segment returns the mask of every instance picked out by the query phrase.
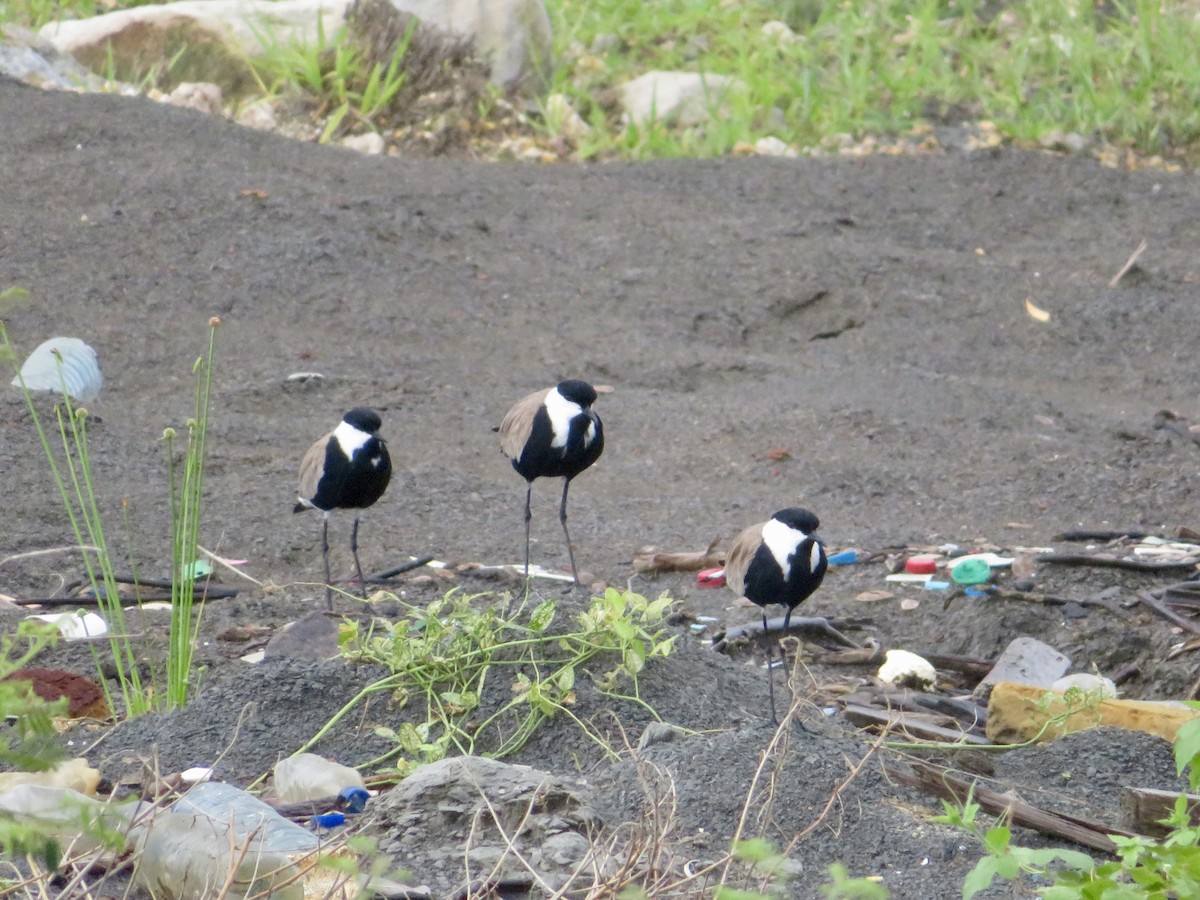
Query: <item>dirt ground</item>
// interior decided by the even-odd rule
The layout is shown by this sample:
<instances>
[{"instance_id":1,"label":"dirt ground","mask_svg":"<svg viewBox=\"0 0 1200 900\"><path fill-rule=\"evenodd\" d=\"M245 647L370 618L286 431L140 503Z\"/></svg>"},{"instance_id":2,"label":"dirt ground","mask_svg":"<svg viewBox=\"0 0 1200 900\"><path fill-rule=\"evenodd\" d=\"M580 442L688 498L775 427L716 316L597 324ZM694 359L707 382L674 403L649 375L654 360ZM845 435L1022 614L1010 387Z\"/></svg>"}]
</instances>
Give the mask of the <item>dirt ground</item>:
<instances>
[{"instance_id":1,"label":"dirt ground","mask_svg":"<svg viewBox=\"0 0 1200 900\"><path fill-rule=\"evenodd\" d=\"M1064 528L1139 529L1166 535L1200 523L1196 443L1154 425L1160 409L1200 421L1196 371L1200 183L1190 174L1114 171L1087 160L1006 150L917 157L742 159L573 167L378 158L294 142L137 99L48 93L0 82L0 284L32 292L0 312L21 354L52 334L82 337L97 348L105 379L91 436L94 473L118 559L132 546L143 577L167 575L166 467L159 435L190 415L193 362L206 346L208 317L220 315L205 513L204 540L270 587L208 604L199 659L207 688L187 711L123 724L95 754L106 775L118 775L154 742L164 769L221 759L222 775L248 781L308 739L369 677L335 663L240 663L249 644L214 639L235 623L277 627L320 605L320 519L291 514L299 456L352 405L380 409L396 473L387 495L362 517L363 567L375 572L422 553L452 562L512 563L521 559L523 487L489 430L522 394L573 376L614 387L597 402L607 435L605 457L573 484L570 522L580 565L593 581L675 596L680 612L734 623L754 618L725 591L697 588L694 574L636 577L630 559L640 545L697 550L788 504L814 509L830 549L936 545L1046 547ZM1182 697L1196 681L1194 656L1165 657L1184 637L1130 600L1136 590L1179 578L1092 568L1038 570L1038 589L1078 601L1115 587L1110 604L1073 619L1060 608L1010 601L945 603L908 587L872 604L854 598L885 585L880 563L834 570L806 612L867 618L854 636L916 651L995 657L1014 637L1033 634L1071 656L1076 670L1138 668L1122 687L1127 697ZM675 780L679 834L700 858L728 847L769 728L765 676L748 651L722 657L684 628L679 653L647 672L642 695L665 719L698 732L648 753ZM815 898L829 862L842 859L854 875L880 875L894 898L955 897L978 852L970 838L927 821L935 802L892 784L871 764L791 855L804 867L790 894ZM1119 785L1171 786L1166 743L1097 731L995 762L1008 788L1051 791L1064 807L1116 812ZM19 395L9 388L0 396L0 557L71 543L69 531ZM812 708L782 758L775 803L753 826L780 846L808 827L869 744L844 722ZM634 763L607 764L570 724L554 722L516 760L602 785L609 818L638 814ZM0 594L49 597L83 575L76 556L60 555L0 564ZM555 483L535 486L534 562L565 567ZM375 735L339 730L318 748L353 765L381 751ZM816 666L802 688L821 703L816 685L852 683L869 672ZM348 517L332 522L335 571L349 574ZM410 601L438 597L450 583L428 579L400 586ZM87 671L91 661L78 646L58 646L47 659ZM634 741L648 718L633 707L611 710ZM617 730L602 698L581 695L581 712ZM233 722L249 699L258 707L230 748ZM1144 239L1147 250L1115 287L1109 282ZM469 591L497 590L497 582L461 578ZM1026 298L1052 315L1043 323L1026 314ZM121 500L130 501L130 534L119 525ZM288 381L297 372L321 372L321 381Z\"/></svg>"}]
</instances>

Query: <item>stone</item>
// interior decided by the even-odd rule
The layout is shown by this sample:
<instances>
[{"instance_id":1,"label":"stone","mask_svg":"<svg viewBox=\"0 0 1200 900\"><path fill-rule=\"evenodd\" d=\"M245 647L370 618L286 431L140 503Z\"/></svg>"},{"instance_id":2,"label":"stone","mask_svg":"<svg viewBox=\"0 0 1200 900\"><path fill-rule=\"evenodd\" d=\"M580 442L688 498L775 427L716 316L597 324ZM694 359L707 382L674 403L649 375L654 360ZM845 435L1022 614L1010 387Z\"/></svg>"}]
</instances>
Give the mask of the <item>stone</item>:
<instances>
[{"instance_id":1,"label":"stone","mask_svg":"<svg viewBox=\"0 0 1200 900\"><path fill-rule=\"evenodd\" d=\"M165 96L164 101L170 105L192 109L212 115L223 115L222 91L218 85L206 82L183 82Z\"/></svg>"},{"instance_id":2,"label":"stone","mask_svg":"<svg viewBox=\"0 0 1200 900\"><path fill-rule=\"evenodd\" d=\"M385 149L385 142L382 136L374 132L369 132L364 134L347 136L341 140L341 146L369 155L381 155Z\"/></svg>"},{"instance_id":3,"label":"stone","mask_svg":"<svg viewBox=\"0 0 1200 900\"><path fill-rule=\"evenodd\" d=\"M714 110L718 109L731 92L743 91L745 86L739 79L728 76L681 71L653 70L619 87L625 123L643 125L653 121L684 126L694 126L706 121Z\"/></svg>"},{"instance_id":4,"label":"stone","mask_svg":"<svg viewBox=\"0 0 1200 900\"><path fill-rule=\"evenodd\" d=\"M1024 636L1015 639L1009 644L976 690L977 696L994 685L1003 682L1009 682L1047 688L1067 672L1071 664L1070 658L1035 638Z\"/></svg>"},{"instance_id":5,"label":"stone","mask_svg":"<svg viewBox=\"0 0 1200 900\"><path fill-rule=\"evenodd\" d=\"M755 141L754 148L755 154L763 156L795 158L798 154L797 150L776 136L767 136Z\"/></svg>"},{"instance_id":6,"label":"stone","mask_svg":"<svg viewBox=\"0 0 1200 900\"><path fill-rule=\"evenodd\" d=\"M430 884L436 896L451 895L460 878L464 855L474 869L486 871L504 861L500 871L516 876L529 874L514 862L519 858L535 869L538 883L555 884L573 871L592 848L591 834L600 822L592 808L590 790L584 782L531 768L479 757L453 757L417 767L402 783L372 801L372 818L364 831L391 855L397 865L418 873ZM452 853L443 852L446 847L458 848Z\"/></svg>"},{"instance_id":7,"label":"stone","mask_svg":"<svg viewBox=\"0 0 1200 900\"><path fill-rule=\"evenodd\" d=\"M0 74L34 86L97 91L105 88L105 82L69 55L59 52L53 44L29 29L10 23L0 26Z\"/></svg>"},{"instance_id":8,"label":"stone","mask_svg":"<svg viewBox=\"0 0 1200 900\"><path fill-rule=\"evenodd\" d=\"M544 114L546 121L558 136L577 145L589 135L591 128L574 109L569 99L561 93L553 93L546 98Z\"/></svg>"},{"instance_id":9,"label":"stone","mask_svg":"<svg viewBox=\"0 0 1200 900\"><path fill-rule=\"evenodd\" d=\"M265 47L297 44L327 48L345 22L350 0L179 0L173 3L132 7L84 19L65 19L45 24L38 33L58 52L68 54L93 71L104 71L111 64L119 77L133 81L179 55L168 76L173 81L209 81L220 85L227 96L247 93L255 84L247 58L262 56ZM478 55L489 63L492 81L504 88L539 92L548 82L552 52L552 29L542 0L391 0L398 10L413 14L424 23L473 40Z\"/></svg>"},{"instance_id":10,"label":"stone","mask_svg":"<svg viewBox=\"0 0 1200 900\"><path fill-rule=\"evenodd\" d=\"M763 36L776 42L781 45L789 45L797 41L798 37L792 28L784 22L780 20L770 20L761 26L760 31Z\"/></svg>"}]
</instances>

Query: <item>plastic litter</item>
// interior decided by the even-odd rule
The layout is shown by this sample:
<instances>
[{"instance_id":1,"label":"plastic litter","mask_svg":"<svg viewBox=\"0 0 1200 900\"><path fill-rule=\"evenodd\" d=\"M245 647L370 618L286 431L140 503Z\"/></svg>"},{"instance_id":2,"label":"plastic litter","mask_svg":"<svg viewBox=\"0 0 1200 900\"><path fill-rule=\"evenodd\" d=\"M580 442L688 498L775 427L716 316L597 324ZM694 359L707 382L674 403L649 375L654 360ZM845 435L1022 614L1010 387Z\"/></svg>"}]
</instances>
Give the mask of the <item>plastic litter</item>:
<instances>
[{"instance_id":1,"label":"plastic litter","mask_svg":"<svg viewBox=\"0 0 1200 900\"><path fill-rule=\"evenodd\" d=\"M66 641L78 641L102 636L108 633L108 627L104 618L95 612L71 612L69 613L57 613L37 614L27 617L55 625Z\"/></svg>"},{"instance_id":2,"label":"plastic litter","mask_svg":"<svg viewBox=\"0 0 1200 900\"><path fill-rule=\"evenodd\" d=\"M30 825L55 835L65 841L72 841L74 850L90 852L101 848L101 838L89 836L96 833L95 829L83 827L85 822L100 822L110 830L121 831L126 827L132 807L108 804L69 788L39 784L21 784L0 792L0 816L19 825Z\"/></svg>"},{"instance_id":3,"label":"plastic litter","mask_svg":"<svg viewBox=\"0 0 1200 900\"><path fill-rule=\"evenodd\" d=\"M829 565L838 566L856 564L859 560L859 556L857 550L851 549L847 549L834 554L828 557L827 561Z\"/></svg>"},{"instance_id":4,"label":"plastic litter","mask_svg":"<svg viewBox=\"0 0 1200 900\"><path fill-rule=\"evenodd\" d=\"M345 824L346 820L345 814L339 811L332 811L326 813L312 816L310 822L314 827L324 829L339 827Z\"/></svg>"},{"instance_id":5,"label":"plastic litter","mask_svg":"<svg viewBox=\"0 0 1200 900\"><path fill-rule=\"evenodd\" d=\"M951 586L951 582L930 579L930 580L925 582L924 586L926 590L948 590Z\"/></svg>"},{"instance_id":6,"label":"plastic litter","mask_svg":"<svg viewBox=\"0 0 1200 900\"><path fill-rule=\"evenodd\" d=\"M960 561L950 567L950 574L953 582L960 585L973 585L987 582L990 577L990 565L984 560L977 557L963 557Z\"/></svg>"},{"instance_id":7,"label":"plastic litter","mask_svg":"<svg viewBox=\"0 0 1200 900\"><path fill-rule=\"evenodd\" d=\"M936 571L937 561L935 557L928 555L921 555L908 558L905 563L905 571L912 574L926 574L931 575Z\"/></svg>"},{"instance_id":8,"label":"plastic litter","mask_svg":"<svg viewBox=\"0 0 1200 900\"><path fill-rule=\"evenodd\" d=\"M724 568L714 568L700 571L697 574L697 584L701 587L720 587L725 585Z\"/></svg>"},{"instance_id":9,"label":"plastic litter","mask_svg":"<svg viewBox=\"0 0 1200 900\"><path fill-rule=\"evenodd\" d=\"M1053 682L1051 689L1056 691L1065 692L1073 687L1088 693L1098 693L1100 698L1111 699L1118 697L1118 691L1116 685L1111 679L1097 674L1085 672L1066 675Z\"/></svg>"},{"instance_id":10,"label":"plastic litter","mask_svg":"<svg viewBox=\"0 0 1200 900\"><path fill-rule=\"evenodd\" d=\"M896 573L885 576L885 581L895 583L919 584L923 585L932 577L928 574L899 573Z\"/></svg>"},{"instance_id":11,"label":"plastic litter","mask_svg":"<svg viewBox=\"0 0 1200 900\"><path fill-rule=\"evenodd\" d=\"M11 384L19 387L23 381L28 390L61 392L65 382L67 394L75 400L82 402L92 402L98 395L103 384L95 350L79 338L54 337L45 341L34 350L22 365L19 376L13 378Z\"/></svg>"},{"instance_id":12,"label":"plastic litter","mask_svg":"<svg viewBox=\"0 0 1200 900\"><path fill-rule=\"evenodd\" d=\"M279 800L289 803L316 799L338 795L345 788L366 788L361 776L355 769L333 762L313 753L301 753L278 761L274 769L274 791Z\"/></svg>"},{"instance_id":13,"label":"plastic litter","mask_svg":"<svg viewBox=\"0 0 1200 900\"><path fill-rule=\"evenodd\" d=\"M338 796L342 801L345 812L354 814L361 813L365 808L370 796L369 792L363 787L347 787L338 792Z\"/></svg>"}]
</instances>

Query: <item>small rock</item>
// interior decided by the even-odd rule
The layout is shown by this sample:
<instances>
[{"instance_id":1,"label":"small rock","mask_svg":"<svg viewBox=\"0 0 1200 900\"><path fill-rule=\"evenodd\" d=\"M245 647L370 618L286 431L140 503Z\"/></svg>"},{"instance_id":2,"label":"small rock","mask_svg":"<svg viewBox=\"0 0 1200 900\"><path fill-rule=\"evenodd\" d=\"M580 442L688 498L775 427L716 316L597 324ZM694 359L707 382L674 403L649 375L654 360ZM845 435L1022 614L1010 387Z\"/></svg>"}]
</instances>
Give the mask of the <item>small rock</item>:
<instances>
[{"instance_id":1,"label":"small rock","mask_svg":"<svg viewBox=\"0 0 1200 900\"><path fill-rule=\"evenodd\" d=\"M798 156L798 151L776 136L765 136L754 143L754 151L757 155L764 156L794 158Z\"/></svg>"},{"instance_id":2,"label":"small rock","mask_svg":"<svg viewBox=\"0 0 1200 900\"><path fill-rule=\"evenodd\" d=\"M286 657L298 659L321 660L333 658L338 655L338 626L333 619L320 612L313 612L285 626L271 638L267 645L265 656L269 658Z\"/></svg>"},{"instance_id":3,"label":"small rock","mask_svg":"<svg viewBox=\"0 0 1200 900\"><path fill-rule=\"evenodd\" d=\"M164 101L170 105L192 109L212 115L223 115L223 101L221 88L215 84L207 82L183 82L165 96Z\"/></svg>"},{"instance_id":4,"label":"small rock","mask_svg":"<svg viewBox=\"0 0 1200 900\"><path fill-rule=\"evenodd\" d=\"M1071 674L1060 678L1051 685L1053 690L1065 692L1073 687L1090 694L1097 692L1101 698L1117 698L1118 692L1115 684L1111 679L1092 673L1083 672Z\"/></svg>"},{"instance_id":5,"label":"small rock","mask_svg":"<svg viewBox=\"0 0 1200 900\"><path fill-rule=\"evenodd\" d=\"M637 749L641 751L655 744L665 743L677 740L684 735L679 728L663 722L651 722L644 729L638 742Z\"/></svg>"},{"instance_id":6,"label":"small rock","mask_svg":"<svg viewBox=\"0 0 1200 900\"><path fill-rule=\"evenodd\" d=\"M784 22L780 20L771 20L763 24L760 29L761 34L765 37L773 40L782 45L787 45L795 43L798 39L798 37L792 28Z\"/></svg>"},{"instance_id":7,"label":"small rock","mask_svg":"<svg viewBox=\"0 0 1200 900\"><path fill-rule=\"evenodd\" d=\"M236 119L238 124L258 130L269 131L274 129L277 125L277 118L275 109L268 100L261 100L247 105L238 112Z\"/></svg>"},{"instance_id":8,"label":"small rock","mask_svg":"<svg viewBox=\"0 0 1200 900\"><path fill-rule=\"evenodd\" d=\"M374 132L369 132L359 135L353 135L343 138L341 143L344 147L370 155L381 155L385 148L385 142L382 136Z\"/></svg>"},{"instance_id":9,"label":"small rock","mask_svg":"<svg viewBox=\"0 0 1200 900\"><path fill-rule=\"evenodd\" d=\"M990 689L992 685L1003 682L1010 682L1044 688L1048 688L1070 668L1071 662L1069 658L1052 647L1032 637L1024 636L1012 641L1001 655L991 670L983 679L977 692Z\"/></svg>"},{"instance_id":10,"label":"small rock","mask_svg":"<svg viewBox=\"0 0 1200 900\"><path fill-rule=\"evenodd\" d=\"M569 99L561 93L555 93L547 97L545 105L545 117L547 121L559 136L577 145L588 136L591 130L590 126L582 119L572 106Z\"/></svg>"},{"instance_id":11,"label":"small rock","mask_svg":"<svg viewBox=\"0 0 1200 900\"><path fill-rule=\"evenodd\" d=\"M745 84L734 77L683 71L654 70L621 85L620 93L625 122L641 125L654 121L667 123L674 122L684 126L697 125L707 120L731 92L745 90Z\"/></svg>"}]
</instances>

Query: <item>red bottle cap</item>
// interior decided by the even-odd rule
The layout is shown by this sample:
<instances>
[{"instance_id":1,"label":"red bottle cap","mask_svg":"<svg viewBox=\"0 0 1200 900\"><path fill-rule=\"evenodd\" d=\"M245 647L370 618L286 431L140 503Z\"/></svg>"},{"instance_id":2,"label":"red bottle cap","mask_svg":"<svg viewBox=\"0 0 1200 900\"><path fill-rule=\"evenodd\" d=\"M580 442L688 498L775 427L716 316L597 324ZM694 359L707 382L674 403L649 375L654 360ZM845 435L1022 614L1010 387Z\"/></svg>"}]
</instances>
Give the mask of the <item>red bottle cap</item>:
<instances>
[{"instance_id":1,"label":"red bottle cap","mask_svg":"<svg viewBox=\"0 0 1200 900\"><path fill-rule=\"evenodd\" d=\"M908 558L905 563L905 571L911 574L932 574L936 571L937 561L935 557L927 555L921 555Z\"/></svg>"}]
</instances>

